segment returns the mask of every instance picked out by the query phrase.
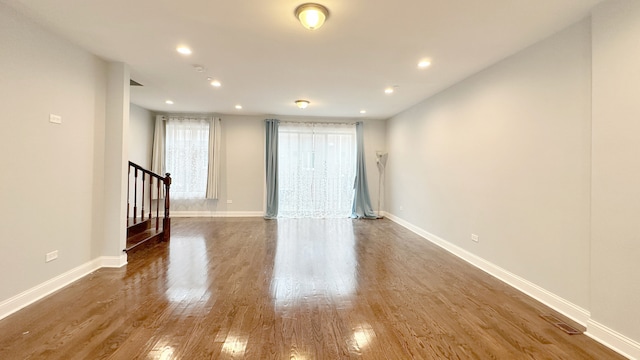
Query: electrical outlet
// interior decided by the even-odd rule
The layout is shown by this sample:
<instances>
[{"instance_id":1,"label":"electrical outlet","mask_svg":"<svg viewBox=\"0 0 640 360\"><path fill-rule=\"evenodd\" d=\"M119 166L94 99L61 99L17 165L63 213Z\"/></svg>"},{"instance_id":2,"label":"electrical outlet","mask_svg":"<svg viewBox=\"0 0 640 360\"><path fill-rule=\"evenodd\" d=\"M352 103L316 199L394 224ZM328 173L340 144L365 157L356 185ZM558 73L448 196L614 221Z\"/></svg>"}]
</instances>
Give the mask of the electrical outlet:
<instances>
[{"instance_id":1,"label":"electrical outlet","mask_svg":"<svg viewBox=\"0 0 640 360\"><path fill-rule=\"evenodd\" d=\"M479 238L478 235L474 234L471 234L471 240L475 242L479 242Z\"/></svg>"},{"instance_id":2,"label":"electrical outlet","mask_svg":"<svg viewBox=\"0 0 640 360\"><path fill-rule=\"evenodd\" d=\"M45 262L49 262L54 260L58 258L58 251L56 250L51 252L50 252L46 254L45 258Z\"/></svg>"}]
</instances>

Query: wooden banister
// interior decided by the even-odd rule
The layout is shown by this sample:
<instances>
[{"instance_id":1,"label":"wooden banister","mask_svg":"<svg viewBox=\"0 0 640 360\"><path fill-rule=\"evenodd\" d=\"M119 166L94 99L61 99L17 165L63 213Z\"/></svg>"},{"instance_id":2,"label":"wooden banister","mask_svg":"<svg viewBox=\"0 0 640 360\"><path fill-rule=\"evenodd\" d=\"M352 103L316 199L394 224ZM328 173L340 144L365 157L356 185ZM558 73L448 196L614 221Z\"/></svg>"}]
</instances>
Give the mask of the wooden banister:
<instances>
[{"instance_id":1,"label":"wooden banister","mask_svg":"<svg viewBox=\"0 0 640 360\"><path fill-rule=\"evenodd\" d=\"M165 232L165 237L164 235L165 240L168 240L170 232L170 187L172 180L170 176L170 173L166 173L164 178L165 196L165 204L164 213L163 228Z\"/></svg>"},{"instance_id":2,"label":"wooden banister","mask_svg":"<svg viewBox=\"0 0 640 360\"><path fill-rule=\"evenodd\" d=\"M170 186L172 181L169 172L163 176L146 169L135 163L129 161L127 197L127 220L130 220L130 215L131 201L130 197L131 191L130 186L133 186L133 215L132 219L134 223L145 220L145 197L147 196L144 191L148 191L148 219L151 220L153 215L153 191L155 187L157 197L155 205L156 223L155 229L158 230L160 220L159 216L160 200L164 198L164 216L162 220L163 232L163 240L169 240L170 236ZM141 206L141 211L138 215L138 191L139 171L141 175L141 194L140 198ZM130 177L133 169L133 181ZM146 182L148 176L148 185ZM155 180L156 186L153 186Z\"/></svg>"}]
</instances>

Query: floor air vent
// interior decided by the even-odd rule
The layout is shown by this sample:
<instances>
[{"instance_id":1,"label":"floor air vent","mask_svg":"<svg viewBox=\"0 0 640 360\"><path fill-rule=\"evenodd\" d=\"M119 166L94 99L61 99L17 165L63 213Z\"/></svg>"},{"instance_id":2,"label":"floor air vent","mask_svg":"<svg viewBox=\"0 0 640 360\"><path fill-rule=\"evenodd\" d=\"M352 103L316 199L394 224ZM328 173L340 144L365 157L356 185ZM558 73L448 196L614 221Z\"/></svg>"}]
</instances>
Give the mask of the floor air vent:
<instances>
[{"instance_id":1,"label":"floor air vent","mask_svg":"<svg viewBox=\"0 0 640 360\"><path fill-rule=\"evenodd\" d=\"M562 330L566 333L570 335L579 335L583 333L583 332L569 325L563 321L552 315L540 315L541 317L550 323Z\"/></svg>"}]
</instances>

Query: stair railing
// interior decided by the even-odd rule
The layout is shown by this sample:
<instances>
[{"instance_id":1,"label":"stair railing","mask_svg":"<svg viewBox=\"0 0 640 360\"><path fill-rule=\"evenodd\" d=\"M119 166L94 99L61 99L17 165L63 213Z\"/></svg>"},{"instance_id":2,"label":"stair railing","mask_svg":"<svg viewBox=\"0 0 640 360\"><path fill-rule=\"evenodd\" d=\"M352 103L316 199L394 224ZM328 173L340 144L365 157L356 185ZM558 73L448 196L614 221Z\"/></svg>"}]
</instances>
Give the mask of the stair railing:
<instances>
[{"instance_id":1,"label":"stair railing","mask_svg":"<svg viewBox=\"0 0 640 360\"><path fill-rule=\"evenodd\" d=\"M170 192L171 178L169 173L166 173L164 177L146 169L139 165L129 161L127 188L127 220L132 218L134 222L149 220L153 219L154 202L153 202L155 194L155 222L156 230L159 230L160 223L160 209L161 199L164 199L162 226L164 240L169 240L170 234ZM132 184L133 186L133 207L131 206L130 197ZM148 211L145 210L145 200L148 200ZM140 213L138 213L138 205L141 205ZM142 195L138 198L138 189ZM133 182L131 178L133 168ZM133 209L133 214L129 213Z\"/></svg>"}]
</instances>

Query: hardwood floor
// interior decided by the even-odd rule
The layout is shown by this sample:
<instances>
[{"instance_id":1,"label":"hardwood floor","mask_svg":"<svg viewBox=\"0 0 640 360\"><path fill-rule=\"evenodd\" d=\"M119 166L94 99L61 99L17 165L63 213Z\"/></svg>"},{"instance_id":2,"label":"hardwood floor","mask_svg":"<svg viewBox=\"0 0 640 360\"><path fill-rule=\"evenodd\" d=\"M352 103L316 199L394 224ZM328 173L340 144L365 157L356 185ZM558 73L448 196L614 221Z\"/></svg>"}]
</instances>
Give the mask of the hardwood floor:
<instances>
[{"instance_id":1,"label":"hardwood floor","mask_svg":"<svg viewBox=\"0 0 640 360\"><path fill-rule=\"evenodd\" d=\"M568 335L541 318L541 314L558 314L388 220L265 220L258 218L172 219L172 241L134 254L124 269L101 269L44 299L0 321L0 359L413 359L623 359L618 355L584 335Z\"/></svg>"}]
</instances>

